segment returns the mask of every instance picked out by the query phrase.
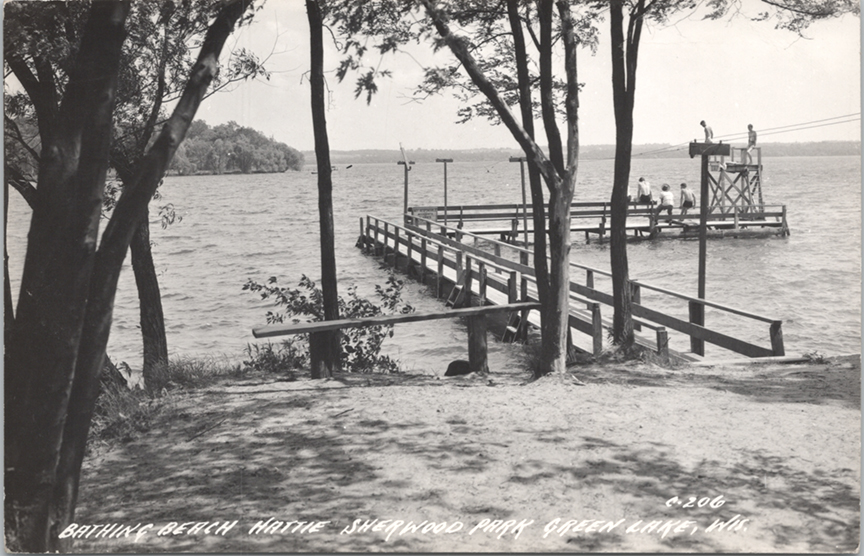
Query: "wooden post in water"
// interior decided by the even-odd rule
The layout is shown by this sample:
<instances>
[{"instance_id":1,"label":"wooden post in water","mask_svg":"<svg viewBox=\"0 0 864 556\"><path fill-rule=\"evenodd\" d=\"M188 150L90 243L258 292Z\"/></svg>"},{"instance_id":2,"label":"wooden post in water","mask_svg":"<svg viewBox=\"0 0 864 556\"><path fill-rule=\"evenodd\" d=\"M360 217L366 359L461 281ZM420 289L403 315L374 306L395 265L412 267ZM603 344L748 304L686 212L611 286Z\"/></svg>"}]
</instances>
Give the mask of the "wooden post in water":
<instances>
[{"instance_id":1,"label":"wooden post in water","mask_svg":"<svg viewBox=\"0 0 864 556\"><path fill-rule=\"evenodd\" d=\"M447 164L453 162L453 159L447 158L436 158L436 162L444 164L444 220L445 226L448 222L448 197L447 193L448 191L447 168Z\"/></svg>"}]
</instances>

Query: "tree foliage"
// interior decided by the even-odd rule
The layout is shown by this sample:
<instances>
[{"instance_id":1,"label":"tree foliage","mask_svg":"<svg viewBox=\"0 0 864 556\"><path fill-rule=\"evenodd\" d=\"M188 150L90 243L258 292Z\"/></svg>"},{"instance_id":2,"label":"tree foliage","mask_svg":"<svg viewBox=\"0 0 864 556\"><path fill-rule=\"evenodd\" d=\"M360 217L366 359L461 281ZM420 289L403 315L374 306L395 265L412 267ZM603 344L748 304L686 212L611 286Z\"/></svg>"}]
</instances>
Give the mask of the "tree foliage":
<instances>
[{"instance_id":1,"label":"tree foliage","mask_svg":"<svg viewBox=\"0 0 864 556\"><path fill-rule=\"evenodd\" d=\"M202 120L196 120L191 126L183 145L179 148L169 171L182 175L205 173L218 174L237 172L248 173L283 172L289 170L301 170L304 163L304 155L292 147L267 137L252 128L240 126L234 121L212 127Z\"/></svg>"}]
</instances>

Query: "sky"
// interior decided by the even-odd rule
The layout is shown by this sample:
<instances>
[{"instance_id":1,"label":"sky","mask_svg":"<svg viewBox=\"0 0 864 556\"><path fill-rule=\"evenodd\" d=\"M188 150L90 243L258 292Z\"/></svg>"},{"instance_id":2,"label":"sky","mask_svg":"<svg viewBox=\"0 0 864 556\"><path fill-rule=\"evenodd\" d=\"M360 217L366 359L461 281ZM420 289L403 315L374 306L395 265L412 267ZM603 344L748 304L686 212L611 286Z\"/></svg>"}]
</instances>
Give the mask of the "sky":
<instances>
[{"instance_id":1,"label":"sky","mask_svg":"<svg viewBox=\"0 0 864 556\"><path fill-rule=\"evenodd\" d=\"M842 121L841 116L860 113L860 20L852 16L813 24L802 38L791 32L775 29L772 21L756 22L743 15L718 21L704 21L700 16L680 17L663 26L649 25L644 31L640 48L636 89L634 144L679 144L703 137L700 120L706 120L718 138L745 143L748 123L761 132L760 141L796 142L861 139L860 122L825 125ZM511 148L518 146L504 126L492 126L486 119L456 124L459 102L448 93L419 102L411 100L413 89L422 77L424 64L449 62L452 55L446 50L433 55L430 45L414 45L407 54L391 55L381 60L381 67L392 70L393 78L379 80L379 91L368 107L364 98L354 100L354 77L338 84L334 72L340 55L325 31L325 74L331 93L327 116L331 150L382 149L440 149ZM266 61L271 80L244 82L230 92L210 96L199 109L198 117L213 125L233 120L300 150L314 149L309 92L309 32L303 0L268 0L251 25L237 32L228 46L250 49ZM579 81L585 83L580 98L580 140L583 145L615 144L615 126L612 99L608 21L601 24L600 46L596 54L584 49L578 55ZM754 14L767 8L759 0L742 0L743 14Z\"/></svg>"}]
</instances>

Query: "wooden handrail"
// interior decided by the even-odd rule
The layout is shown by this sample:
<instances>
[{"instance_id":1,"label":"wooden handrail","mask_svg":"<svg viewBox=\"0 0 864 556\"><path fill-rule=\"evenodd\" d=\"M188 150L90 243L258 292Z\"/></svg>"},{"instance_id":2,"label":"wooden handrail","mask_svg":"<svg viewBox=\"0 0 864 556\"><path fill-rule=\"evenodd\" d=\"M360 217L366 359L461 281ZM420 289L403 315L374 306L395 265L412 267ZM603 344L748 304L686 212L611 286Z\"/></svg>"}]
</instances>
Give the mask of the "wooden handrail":
<instances>
[{"instance_id":1,"label":"wooden handrail","mask_svg":"<svg viewBox=\"0 0 864 556\"><path fill-rule=\"evenodd\" d=\"M667 327L687 334L699 341L707 341L752 357L763 356L772 352L779 353L783 351L781 321L732 307L694 297L636 280L630 280L632 284L687 301L698 306L707 306L736 315L771 324L772 349L766 349L733 337L664 314L639 305L634 306L634 316L646 317L660 325L658 327L638 318L639 324L662 332ZM396 230L403 228L408 232L424 237L429 242L484 260L487 265L503 270L520 272L525 280L537 283L533 266L515 262L410 223L401 226L372 217L375 221L375 229L379 230L383 222L385 229L385 238L392 237L386 230L390 225ZM422 223L429 227L435 226L439 230L451 231L461 237L467 236L481 239L484 243L502 247L524 254L531 255L531 250L485 238L464 229L408 214L408 221ZM583 297L575 299L576 303L600 303L611 306L614 301L612 296L594 288L571 281L569 291ZM611 277L611 272L576 263L570 262L571 267L587 271L592 278L595 274ZM528 260L523 254L519 259Z\"/></svg>"},{"instance_id":2,"label":"wooden handrail","mask_svg":"<svg viewBox=\"0 0 864 556\"><path fill-rule=\"evenodd\" d=\"M706 300L662 288L645 283L638 280L631 280L631 283L637 284L644 288L659 292L664 294L725 311L731 313L741 316L768 323L778 322L778 319L760 315Z\"/></svg>"},{"instance_id":3,"label":"wooden handrail","mask_svg":"<svg viewBox=\"0 0 864 556\"><path fill-rule=\"evenodd\" d=\"M423 321L476 316L535 309L540 309L540 302L520 302L511 304L461 308L438 312L383 315L353 319L343 319L324 321L303 322L288 324L275 324L256 328L252 331L254 338L261 338L309 333L315 333L350 328L393 325L397 324Z\"/></svg>"}]
</instances>

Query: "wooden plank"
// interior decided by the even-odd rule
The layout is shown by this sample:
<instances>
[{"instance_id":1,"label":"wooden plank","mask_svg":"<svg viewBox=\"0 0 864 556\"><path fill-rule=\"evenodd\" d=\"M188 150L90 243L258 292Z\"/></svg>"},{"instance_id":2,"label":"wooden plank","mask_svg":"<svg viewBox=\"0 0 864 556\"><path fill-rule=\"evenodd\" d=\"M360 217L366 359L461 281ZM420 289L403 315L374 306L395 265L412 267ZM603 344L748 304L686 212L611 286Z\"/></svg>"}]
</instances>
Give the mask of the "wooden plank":
<instances>
[{"instance_id":1,"label":"wooden plank","mask_svg":"<svg viewBox=\"0 0 864 556\"><path fill-rule=\"evenodd\" d=\"M342 319L327 321L303 322L291 324L276 324L255 328L252 332L254 337L261 338L308 333L312 333L356 327L382 326L413 322L417 322L462 317L476 315L485 315L510 312L525 309L539 309L540 304L535 302L527 302L502 305L492 305L480 307L469 307L438 312L426 313L415 313L388 315L382 315L357 319Z\"/></svg>"}]
</instances>

